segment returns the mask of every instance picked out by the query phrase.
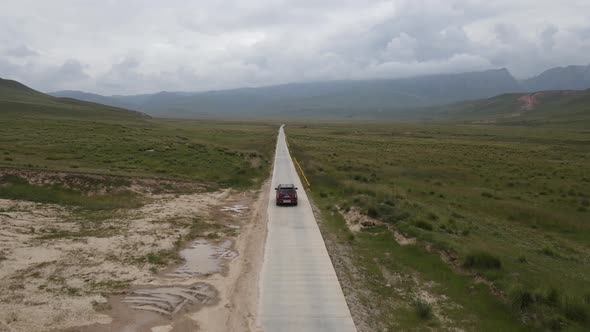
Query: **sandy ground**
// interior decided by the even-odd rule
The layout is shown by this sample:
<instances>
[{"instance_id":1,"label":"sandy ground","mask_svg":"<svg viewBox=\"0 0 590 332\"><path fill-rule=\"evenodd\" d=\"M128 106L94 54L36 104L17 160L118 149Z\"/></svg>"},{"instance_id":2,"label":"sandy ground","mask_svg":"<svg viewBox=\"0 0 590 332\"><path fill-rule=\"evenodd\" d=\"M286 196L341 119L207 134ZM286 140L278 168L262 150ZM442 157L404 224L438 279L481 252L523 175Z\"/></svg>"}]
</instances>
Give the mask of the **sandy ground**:
<instances>
[{"instance_id":1,"label":"sandy ground","mask_svg":"<svg viewBox=\"0 0 590 332\"><path fill-rule=\"evenodd\" d=\"M257 297L257 276L262 260L266 227L264 195L268 195L268 183L261 191L239 192L228 190L206 193L185 185L181 193L165 192L171 183L163 184L156 179L127 183L128 188L145 196L147 204L137 209L116 211L100 219L100 235L84 232L86 220L73 210L62 206L0 199L0 331L185 331L192 330L215 331L253 331ZM182 267L182 263L167 267L150 261L149 256L178 250L178 241L187 237L196 218L203 230L196 233L197 237L210 242L212 246L230 242L230 247L220 253L219 262L221 268L213 273L190 273L185 276L169 276ZM175 304L169 312L156 312L132 307L138 298L145 302L168 305ZM31 182L48 184L72 174L29 175Z\"/></svg>"}]
</instances>

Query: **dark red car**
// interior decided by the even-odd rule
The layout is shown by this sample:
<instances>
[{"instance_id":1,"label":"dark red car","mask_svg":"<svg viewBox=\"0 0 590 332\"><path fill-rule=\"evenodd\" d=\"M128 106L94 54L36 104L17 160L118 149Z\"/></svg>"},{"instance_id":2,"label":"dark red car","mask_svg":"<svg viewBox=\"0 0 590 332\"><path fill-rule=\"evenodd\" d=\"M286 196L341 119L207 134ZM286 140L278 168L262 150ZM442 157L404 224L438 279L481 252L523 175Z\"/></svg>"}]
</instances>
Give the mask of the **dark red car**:
<instances>
[{"instance_id":1,"label":"dark red car","mask_svg":"<svg viewBox=\"0 0 590 332\"><path fill-rule=\"evenodd\" d=\"M276 192L276 204L277 206L285 204L297 205L298 202L296 189L299 189L292 184L279 184L277 188L275 188Z\"/></svg>"}]
</instances>

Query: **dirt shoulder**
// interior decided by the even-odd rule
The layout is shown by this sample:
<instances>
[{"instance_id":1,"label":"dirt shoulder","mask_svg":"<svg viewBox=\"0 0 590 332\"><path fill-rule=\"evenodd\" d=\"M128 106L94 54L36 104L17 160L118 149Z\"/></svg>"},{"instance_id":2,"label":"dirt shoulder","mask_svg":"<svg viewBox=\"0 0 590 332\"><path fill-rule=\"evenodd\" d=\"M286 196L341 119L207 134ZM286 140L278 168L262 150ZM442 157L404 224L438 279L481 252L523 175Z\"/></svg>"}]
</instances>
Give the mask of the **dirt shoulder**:
<instances>
[{"instance_id":1,"label":"dirt shoulder","mask_svg":"<svg viewBox=\"0 0 590 332\"><path fill-rule=\"evenodd\" d=\"M267 233L267 208L270 182L268 180L262 188L252 212L250 221L243 229L237 240L236 249L240 254L239 258L234 260L230 263L228 275L224 278L217 279L212 283L220 293L221 300L217 305L205 308L199 311L192 316L199 324L203 331L255 331L258 299L258 279L263 261L265 240Z\"/></svg>"}]
</instances>

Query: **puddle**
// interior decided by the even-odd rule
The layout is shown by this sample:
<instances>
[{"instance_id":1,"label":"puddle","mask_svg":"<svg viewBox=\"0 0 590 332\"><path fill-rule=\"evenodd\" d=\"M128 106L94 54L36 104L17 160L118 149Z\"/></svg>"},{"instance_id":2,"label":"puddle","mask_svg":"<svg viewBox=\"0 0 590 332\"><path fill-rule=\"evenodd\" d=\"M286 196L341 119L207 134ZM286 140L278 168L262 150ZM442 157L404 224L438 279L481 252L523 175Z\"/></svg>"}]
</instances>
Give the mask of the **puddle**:
<instances>
[{"instance_id":1,"label":"puddle","mask_svg":"<svg viewBox=\"0 0 590 332\"><path fill-rule=\"evenodd\" d=\"M167 287L139 289L133 290L131 294L122 299L122 302L129 304L131 309L143 310L171 316L179 312L187 305L206 305L216 298L216 292L211 285L204 283L199 283L189 287Z\"/></svg>"},{"instance_id":2,"label":"puddle","mask_svg":"<svg viewBox=\"0 0 590 332\"><path fill-rule=\"evenodd\" d=\"M151 287L132 290L130 294L121 299L121 302L126 304L131 309L160 314L166 316L172 316L187 307L203 306L217 299L217 292L213 286L207 283L200 282L189 286L163 286L156 288ZM231 249L233 241L227 240L220 243L211 243L203 239L192 242L191 246L181 251L180 254L186 263L164 276L172 278L188 278L196 276L205 276L223 272L225 260L236 258L237 253Z\"/></svg>"},{"instance_id":3,"label":"puddle","mask_svg":"<svg viewBox=\"0 0 590 332\"><path fill-rule=\"evenodd\" d=\"M225 241L219 245L212 244L205 240L197 240L192 243L191 247L185 249L180 252L181 257L184 259L185 263L174 271L165 275L169 277L177 277L181 278L185 277L189 277L197 275L206 275L223 272L223 260L228 259L232 259L236 257L237 253L231 249L232 241L228 240Z\"/></svg>"},{"instance_id":4,"label":"puddle","mask_svg":"<svg viewBox=\"0 0 590 332\"><path fill-rule=\"evenodd\" d=\"M222 208L221 211L230 211L236 213L241 213L245 210L246 210L250 209L246 206L242 205L232 205L234 206L226 207Z\"/></svg>"}]
</instances>

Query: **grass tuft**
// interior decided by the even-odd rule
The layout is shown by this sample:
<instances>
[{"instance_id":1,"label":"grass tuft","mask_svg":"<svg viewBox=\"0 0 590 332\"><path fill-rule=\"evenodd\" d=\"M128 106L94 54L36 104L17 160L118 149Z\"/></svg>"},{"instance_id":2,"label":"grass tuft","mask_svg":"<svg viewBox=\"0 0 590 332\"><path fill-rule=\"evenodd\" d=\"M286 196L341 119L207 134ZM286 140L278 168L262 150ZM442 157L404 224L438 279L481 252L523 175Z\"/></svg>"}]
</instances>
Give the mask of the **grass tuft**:
<instances>
[{"instance_id":1,"label":"grass tuft","mask_svg":"<svg viewBox=\"0 0 590 332\"><path fill-rule=\"evenodd\" d=\"M431 305L427 302L423 300L417 298L414 302L414 309L418 317L423 320L428 320L432 318L432 309Z\"/></svg>"},{"instance_id":2,"label":"grass tuft","mask_svg":"<svg viewBox=\"0 0 590 332\"><path fill-rule=\"evenodd\" d=\"M588 322L589 315L587 306L583 304L583 303L571 298L566 298L564 302L564 306L563 308L565 316L569 319L573 321L578 321L576 322L584 323Z\"/></svg>"},{"instance_id":3,"label":"grass tuft","mask_svg":"<svg viewBox=\"0 0 590 332\"><path fill-rule=\"evenodd\" d=\"M519 311L525 311L535 303L535 298L533 294L529 291L521 287L517 287L510 292L510 300L513 307Z\"/></svg>"},{"instance_id":4,"label":"grass tuft","mask_svg":"<svg viewBox=\"0 0 590 332\"><path fill-rule=\"evenodd\" d=\"M478 252L467 255L464 261L463 265L465 268L476 269L500 269L502 266L500 259L496 257L491 254L484 252Z\"/></svg>"}]
</instances>

